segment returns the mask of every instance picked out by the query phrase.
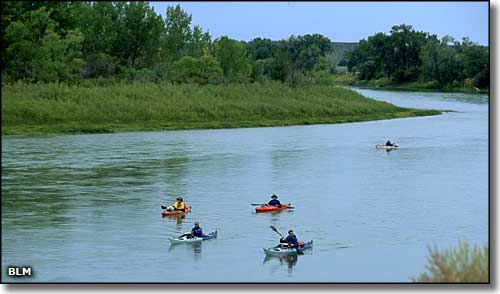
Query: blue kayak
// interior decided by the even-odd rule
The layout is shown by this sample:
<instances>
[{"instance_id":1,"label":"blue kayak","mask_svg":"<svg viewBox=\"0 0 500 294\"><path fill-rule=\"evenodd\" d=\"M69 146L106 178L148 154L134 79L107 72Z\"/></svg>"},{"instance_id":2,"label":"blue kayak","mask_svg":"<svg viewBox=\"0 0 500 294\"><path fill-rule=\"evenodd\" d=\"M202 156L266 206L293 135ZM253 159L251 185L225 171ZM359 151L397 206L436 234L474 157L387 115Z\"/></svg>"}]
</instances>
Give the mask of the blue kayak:
<instances>
[{"instance_id":1,"label":"blue kayak","mask_svg":"<svg viewBox=\"0 0 500 294\"><path fill-rule=\"evenodd\" d=\"M312 248L313 244L312 240L299 246L299 248L283 248L279 246L277 246L269 248L263 248L264 251L266 255L275 256L296 255L302 253L302 251Z\"/></svg>"},{"instance_id":2,"label":"blue kayak","mask_svg":"<svg viewBox=\"0 0 500 294\"><path fill-rule=\"evenodd\" d=\"M185 234L179 237L175 238L171 238L170 240L172 244L189 243L200 243L200 242L212 239L217 238L217 231L214 231L205 236L201 237L196 237L186 236Z\"/></svg>"}]
</instances>

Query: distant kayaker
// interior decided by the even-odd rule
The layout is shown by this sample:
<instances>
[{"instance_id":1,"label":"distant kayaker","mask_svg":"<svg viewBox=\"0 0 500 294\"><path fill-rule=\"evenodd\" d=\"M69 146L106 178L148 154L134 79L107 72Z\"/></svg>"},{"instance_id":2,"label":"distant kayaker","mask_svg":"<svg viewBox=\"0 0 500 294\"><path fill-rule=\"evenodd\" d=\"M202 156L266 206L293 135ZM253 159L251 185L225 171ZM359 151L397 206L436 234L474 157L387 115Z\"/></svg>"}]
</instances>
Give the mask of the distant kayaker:
<instances>
[{"instance_id":1,"label":"distant kayaker","mask_svg":"<svg viewBox=\"0 0 500 294\"><path fill-rule=\"evenodd\" d=\"M281 204L279 200L277 200L278 196L273 194L271 197L273 199L269 201L268 204L269 205L280 207L281 207Z\"/></svg>"},{"instance_id":2,"label":"distant kayaker","mask_svg":"<svg viewBox=\"0 0 500 294\"><path fill-rule=\"evenodd\" d=\"M288 236L285 238L281 238L280 241L281 244L280 245L284 243L287 243L287 247L290 248L297 248L299 247L299 243L296 235L295 235L293 230L289 230L288 232Z\"/></svg>"},{"instance_id":3,"label":"distant kayaker","mask_svg":"<svg viewBox=\"0 0 500 294\"><path fill-rule=\"evenodd\" d=\"M177 200L172 206L175 211L185 211L186 207L185 203L183 202L183 198L181 197L177 197L176 200Z\"/></svg>"},{"instance_id":4,"label":"distant kayaker","mask_svg":"<svg viewBox=\"0 0 500 294\"><path fill-rule=\"evenodd\" d=\"M391 143L391 142L389 139L385 144L385 146L393 146L396 144Z\"/></svg>"},{"instance_id":5,"label":"distant kayaker","mask_svg":"<svg viewBox=\"0 0 500 294\"><path fill-rule=\"evenodd\" d=\"M191 231L191 236L194 237L203 237L204 235L202 231L202 229L199 225L199 222L195 222L194 225L194 226Z\"/></svg>"}]
</instances>

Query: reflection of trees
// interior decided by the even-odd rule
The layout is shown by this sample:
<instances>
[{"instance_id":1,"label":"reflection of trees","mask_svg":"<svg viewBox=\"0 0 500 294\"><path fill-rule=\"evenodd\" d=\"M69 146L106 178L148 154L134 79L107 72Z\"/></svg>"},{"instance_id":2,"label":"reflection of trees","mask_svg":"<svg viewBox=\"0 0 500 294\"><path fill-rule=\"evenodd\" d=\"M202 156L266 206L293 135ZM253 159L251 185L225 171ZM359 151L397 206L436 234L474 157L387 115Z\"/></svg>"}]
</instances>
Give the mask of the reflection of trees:
<instances>
[{"instance_id":1,"label":"reflection of trees","mask_svg":"<svg viewBox=\"0 0 500 294\"><path fill-rule=\"evenodd\" d=\"M161 152L147 146L131 147L137 150L131 151L117 142L111 142L112 146L108 146L104 143L100 144L97 137L91 139L91 143L76 140L64 146L64 137L52 144L58 148L44 150L43 139L32 142L43 146L17 153L18 145L9 146L12 150L3 150L2 177L2 210L4 224L20 229L38 227L50 227L56 225L68 225L72 223L76 213L70 210L86 210L85 215L89 217L97 217L110 215L110 208L119 207L121 211L135 211L141 204L149 206L150 196L154 194L185 194L184 184L190 160L185 144L176 142L174 147L162 148Z\"/></svg>"}]
</instances>

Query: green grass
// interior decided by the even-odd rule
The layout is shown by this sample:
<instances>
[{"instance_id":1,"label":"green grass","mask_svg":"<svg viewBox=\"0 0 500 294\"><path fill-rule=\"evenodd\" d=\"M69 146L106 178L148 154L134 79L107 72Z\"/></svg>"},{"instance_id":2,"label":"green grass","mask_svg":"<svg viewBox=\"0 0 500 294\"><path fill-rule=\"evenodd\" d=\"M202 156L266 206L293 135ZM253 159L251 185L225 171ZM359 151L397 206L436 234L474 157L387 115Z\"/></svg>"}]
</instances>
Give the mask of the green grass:
<instances>
[{"instance_id":1,"label":"green grass","mask_svg":"<svg viewBox=\"0 0 500 294\"><path fill-rule=\"evenodd\" d=\"M481 248L474 246L473 248L465 241L460 243L457 247L441 251L436 248L428 250L430 251L428 259L427 271L412 279L413 282L428 283L489 283L489 249L486 245Z\"/></svg>"},{"instance_id":2,"label":"green grass","mask_svg":"<svg viewBox=\"0 0 500 294\"><path fill-rule=\"evenodd\" d=\"M109 83L87 81L78 85L58 84L30 84L24 83L6 84L2 85L2 135L19 135L57 133L99 133L129 131L195 129L278 126L327 123L339 123L403 117L440 114L440 111L410 109L398 107L391 104L366 98L353 91L333 86L308 86L300 88L291 88L280 83L252 84L235 84L217 85L134 83L119 82Z\"/></svg>"}]
</instances>

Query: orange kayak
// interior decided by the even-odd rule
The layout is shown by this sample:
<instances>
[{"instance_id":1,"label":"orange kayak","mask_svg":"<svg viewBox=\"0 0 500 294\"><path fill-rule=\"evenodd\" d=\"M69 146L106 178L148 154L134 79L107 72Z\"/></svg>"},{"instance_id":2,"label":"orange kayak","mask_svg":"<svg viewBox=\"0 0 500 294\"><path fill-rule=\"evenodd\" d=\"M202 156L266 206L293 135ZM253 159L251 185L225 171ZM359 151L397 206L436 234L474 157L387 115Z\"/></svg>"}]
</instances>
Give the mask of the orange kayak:
<instances>
[{"instance_id":1,"label":"orange kayak","mask_svg":"<svg viewBox=\"0 0 500 294\"><path fill-rule=\"evenodd\" d=\"M186 206L185 211L179 211L181 210L174 211L176 210L172 211L164 210L162 213L163 216L178 215L180 215L188 213L191 210L189 209L191 208L187 207Z\"/></svg>"},{"instance_id":2,"label":"orange kayak","mask_svg":"<svg viewBox=\"0 0 500 294\"><path fill-rule=\"evenodd\" d=\"M263 205L259 207L256 208L256 212L265 212L280 211L288 209L290 206L291 208L291 203L287 204L281 204L281 207L274 206L270 205Z\"/></svg>"}]
</instances>

